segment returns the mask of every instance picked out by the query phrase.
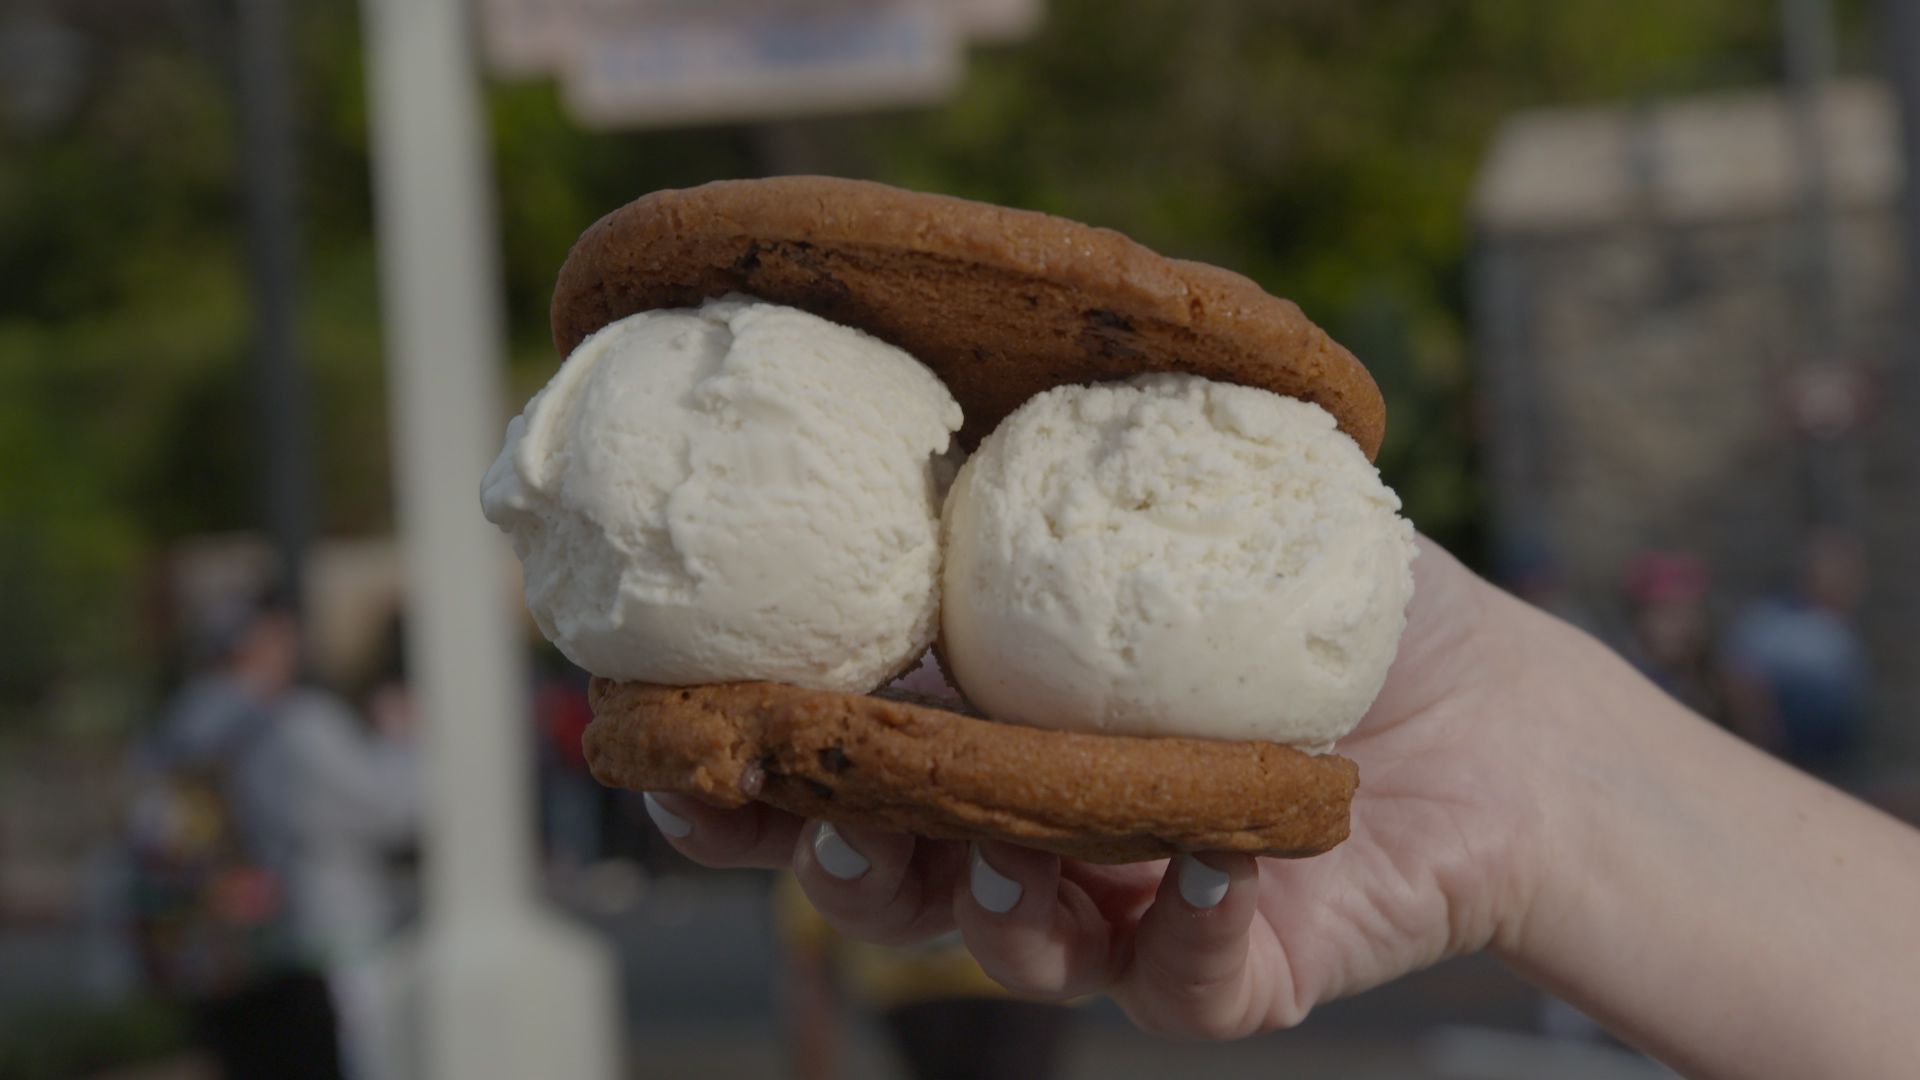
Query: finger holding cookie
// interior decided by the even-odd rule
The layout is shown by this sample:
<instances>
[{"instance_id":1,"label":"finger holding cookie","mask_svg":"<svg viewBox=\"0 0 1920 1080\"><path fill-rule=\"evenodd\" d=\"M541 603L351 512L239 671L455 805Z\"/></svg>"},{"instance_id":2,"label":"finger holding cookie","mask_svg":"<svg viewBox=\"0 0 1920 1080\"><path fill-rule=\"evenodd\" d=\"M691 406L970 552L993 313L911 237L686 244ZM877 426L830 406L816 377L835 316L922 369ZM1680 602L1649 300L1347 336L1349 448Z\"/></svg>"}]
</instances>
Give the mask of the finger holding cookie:
<instances>
[{"instance_id":1,"label":"finger holding cookie","mask_svg":"<svg viewBox=\"0 0 1920 1080\"><path fill-rule=\"evenodd\" d=\"M965 868L965 845L917 837L903 831L818 820L807 824L793 853L793 870L812 905L840 934L879 945L909 945L950 932L954 926L950 897Z\"/></svg>"},{"instance_id":2,"label":"finger holding cookie","mask_svg":"<svg viewBox=\"0 0 1920 1080\"><path fill-rule=\"evenodd\" d=\"M970 844L967 880L955 892L951 909L969 950L988 974L1015 993L1045 999L1064 999L1108 989L1118 968L1117 929L1087 890L1063 874L1063 860L1055 855L1003 842L983 841Z\"/></svg>"},{"instance_id":3,"label":"finger holding cookie","mask_svg":"<svg viewBox=\"0 0 1920 1080\"><path fill-rule=\"evenodd\" d=\"M1232 854L1184 855L1163 863L1108 867L1082 863L1003 843L972 844L968 882L955 895L955 918L967 945L986 972L1015 993L1045 999L1065 999L1093 993L1110 994L1142 1028L1166 1033L1228 1038L1256 1031L1269 1021L1273 974L1286 970L1283 951L1268 925L1256 920L1259 872L1256 859Z\"/></svg>"},{"instance_id":4,"label":"finger holding cookie","mask_svg":"<svg viewBox=\"0 0 1920 1080\"><path fill-rule=\"evenodd\" d=\"M803 823L799 817L755 801L735 808L718 807L687 795L649 791L642 796L649 817L674 848L697 863L714 868L777 868L787 866Z\"/></svg>"},{"instance_id":5,"label":"finger holding cookie","mask_svg":"<svg viewBox=\"0 0 1920 1080\"><path fill-rule=\"evenodd\" d=\"M1151 1032L1235 1039L1266 1027L1275 988L1263 984L1289 969L1270 925L1255 920L1260 874L1257 860L1231 853L1200 856L1184 855L1170 862L1151 905L1135 927L1125 965L1112 990L1114 998L1137 1024Z\"/></svg>"}]
</instances>

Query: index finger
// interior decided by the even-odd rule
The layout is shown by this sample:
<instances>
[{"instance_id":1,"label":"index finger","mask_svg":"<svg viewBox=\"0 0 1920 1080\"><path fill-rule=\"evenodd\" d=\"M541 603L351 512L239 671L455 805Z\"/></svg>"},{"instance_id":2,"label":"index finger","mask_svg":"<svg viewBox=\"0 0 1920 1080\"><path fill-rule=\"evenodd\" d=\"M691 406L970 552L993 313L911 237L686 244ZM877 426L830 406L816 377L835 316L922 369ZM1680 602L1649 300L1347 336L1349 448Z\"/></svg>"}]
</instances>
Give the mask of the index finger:
<instances>
[{"instance_id":1,"label":"index finger","mask_svg":"<svg viewBox=\"0 0 1920 1080\"><path fill-rule=\"evenodd\" d=\"M1210 854L1202 858L1186 854L1171 861L1153 901L1136 928L1132 951L1112 994L1135 1022L1147 1030L1168 1034L1220 1039L1242 1037L1261 1028L1265 1015L1255 982L1276 965L1254 965L1252 957L1259 878L1258 861L1245 855Z\"/></svg>"},{"instance_id":2,"label":"index finger","mask_svg":"<svg viewBox=\"0 0 1920 1080\"><path fill-rule=\"evenodd\" d=\"M648 792L643 797L648 815L673 847L697 863L714 868L782 868L790 863L802 823L798 817L756 801L735 809L722 809L684 795Z\"/></svg>"}]
</instances>

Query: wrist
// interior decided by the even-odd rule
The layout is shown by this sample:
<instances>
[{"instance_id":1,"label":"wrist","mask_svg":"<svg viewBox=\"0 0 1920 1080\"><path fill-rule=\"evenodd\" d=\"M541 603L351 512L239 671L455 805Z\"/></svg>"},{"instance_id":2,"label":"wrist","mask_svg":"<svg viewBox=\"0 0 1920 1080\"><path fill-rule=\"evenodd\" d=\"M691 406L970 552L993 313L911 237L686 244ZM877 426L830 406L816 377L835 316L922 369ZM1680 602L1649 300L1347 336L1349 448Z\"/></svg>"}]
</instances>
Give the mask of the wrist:
<instances>
[{"instance_id":1,"label":"wrist","mask_svg":"<svg viewBox=\"0 0 1920 1080\"><path fill-rule=\"evenodd\" d=\"M1621 1037L1692 1076L1819 1075L1802 1071L1766 1073L1730 1064L1786 1017L1743 1020L1731 1018L1715 1003L1740 991L1743 975L1763 979L1764 955L1795 934L1789 891L1777 877L1764 816L1779 793L1807 782L1722 732L1657 689L1611 651L1569 627L1536 635L1518 700L1534 717L1537 735L1526 750L1536 825L1516 847L1514 899L1488 950L1523 977L1580 1008ZM1782 967L1811 970L1814 956Z\"/></svg>"},{"instance_id":2,"label":"wrist","mask_svg":"<svg viewBox=\"0 0 1920 1080\"><path fill-rule=\"evenodd\" d=\"M1609 655L1584 634L1522 602L1467 570L1443 551L1425 540L1415 567L1416 597L1395 669L1374 708L1390 724L1421 733L1412 752L1439 769L1436 796L1459 821L1448 841L1424 845L1425 873L1442 905L1430 925L1441 937L1427 939L1429 960L1492 948L1512 949L1545 887L1559 830L1573 825L1552 814L1556 760L1572 737L1559 731L1572 717L1549 721L1541 715L1563 697L1559 683L1582 658L1584 647ZM1361 797L1371 797L1380 787L1363 765Z\"/></svg>"},{"instance_id":3,"label":"wrist","mask_svg":"<svg viewBox=\"0 0 1920 1080\"><path fill-rule=\"evenodd\" d=\"M1418 584L1429 625L1419 628L1416 647L1430 654L1411 659L1433 673L1417 681L1423 696L1393 701L1394 711L1436 734L1430 753L1444 753L1448 744L1471 743L1472 749L1452 755L1447 782L1453 797L1473 811L1460 836L1465 841L1432 868L1445 902L1446 939L1439 952L1446 957L1490 948L1506 955L1522 941L1533 912L1556 884L1549 879L1566 860L1557 856L1583 822L1566 811L1558 787L1567 751L1582 742L1574 701L1592 696L1567 685L1598 658L1613 656L1584 633L1532 607L1473 574L1444 558L1424 560Z\"/></svg>"},{"instance_id":4,"label":"wrist","mask_svg":"<svg viewBox=\"0 0 1920 1080\"><path fill-rule=\"evenodd\" d=\"M1467 704L1484 712L1486 738L1499 740L1498 776L1459 778L1464 791L1477 780L1506 786L1499 798L1513 827L1499 832L1475 897L1490 908L1492 930L1480 942L1525 977L1583 1009L1620 1036L1687 1074L1704 1077L1905 1076L1916 1052L1908 1015L1910 912L1920 907L1920 835L1729 736L1661 692L1613 654L1577 630L1506 600L1510 608L1487 619L1489 646L1458 658L1486 665L1485 692Z\"/></svg>"},{"instance_id":5,"label":"wrist","mask_svg":"<svg viewBox=\"0 0 1920 1080\"><path fill-rule=\"evenodd\" d=\"M1487 585L1490 594L1481 656L1492 676L1485 716L1504 720L1489 736L1502 740L1501 762L1516 801L1511 829L1500 839L1492 869L1493 914L1486 946L1496 957L1526 972L1554 961L1565 927L1581 920L1579 909L1596 901L1596 885L1625 883L1608 875L1627 873L1633 860L1625 857L1661 832L1660 820L1648 811L1667 779L1658 771L1674 739L1709 727L1647 682L1626 661L1589 634Z\"/></svg>"},{"instance_id":6,"label":"wrist","mask_svg":"<svg viewBox=\"0 0 1920 1080\"><path fill-rule=\"evenodd\" d=\"M1646 683L1624 660L1586 633L1530 609L1508 646L1521 663L1502 711L1519 718L1526 729L1512 757L1530 813L1510 843L1509 896L1489 949L1498 957L1526 973L1553 966L1569 927L1585 922L1581 909L1595 902L1595 887L1625 869L1614 858L1620 846L1639 843L1646 801L1628 793L1647 792L1658 782L1644 770L1658 761L1659 740L1649 729L1672 721L1666 711L1680 708Z\"/></svg>"}]
</instances>

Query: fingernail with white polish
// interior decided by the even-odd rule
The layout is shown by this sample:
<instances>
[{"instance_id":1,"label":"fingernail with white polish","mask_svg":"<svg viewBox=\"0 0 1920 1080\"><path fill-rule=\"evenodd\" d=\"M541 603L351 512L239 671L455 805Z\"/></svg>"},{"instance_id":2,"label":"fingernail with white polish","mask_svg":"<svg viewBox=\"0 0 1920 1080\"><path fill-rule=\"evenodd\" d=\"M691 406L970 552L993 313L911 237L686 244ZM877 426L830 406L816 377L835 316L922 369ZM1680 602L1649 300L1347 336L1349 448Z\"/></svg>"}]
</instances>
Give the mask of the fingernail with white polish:
<instances>
[{"instance_id":1,"label":"fingernail with white polish","mask_svg":"<svg viewBox=\"0 0 1920 1080\"><path fill-rule=\"evenodd\" d=\"M1022 886L1016 881L1000 873L984 857L979 846L977 842L971 846L970 886L973 897L980 906L991 913L1005 914L1018 904L1023 892Z\"/></svg>"},{"instance_id":2,"label":"fingernail with white polish","mask_svg":"<svg viewBox=\"0 0 1920 1080\"><path fill-rule=\"evenodd\" d=\"M812 844L816 862L831 876L842 881L851 881L864 875L870 867L870 862L847 842L832 823L821 821Z\"/></svg>"},{"instance_id":3,"label":"fingernail with white polish","mask_svg":"<svg viewBox=\"0 0 1920 1080\"><path fill-rule=\"evenodd\" d=\"M1226 872L1207 865L1192 855L1181 855L1178 860L1177 883L1181 896L1191 906L1204 910L1216 907L1224 898L1229 889L1230 879Z\"/></svg>"},{"instance_id":4,"label":"fingernail with white polish","mask_svg":"<svg viewBox=\"0 0 1920 1080\"><path fill-rule=\"evenodd\" d=\"M671 838L685 838L693 832L691 823L667 809L650 793L643 793L643 801L648 815L662 832Z\"/></svg>"}]
</instances>

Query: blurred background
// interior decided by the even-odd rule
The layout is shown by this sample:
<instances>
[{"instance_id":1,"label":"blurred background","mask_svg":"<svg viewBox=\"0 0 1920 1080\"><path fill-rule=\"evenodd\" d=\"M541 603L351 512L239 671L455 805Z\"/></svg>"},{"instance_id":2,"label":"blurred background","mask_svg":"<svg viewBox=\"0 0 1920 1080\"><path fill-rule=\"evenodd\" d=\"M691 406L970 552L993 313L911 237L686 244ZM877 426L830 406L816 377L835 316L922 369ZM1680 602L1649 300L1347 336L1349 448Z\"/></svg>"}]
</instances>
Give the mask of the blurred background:
<instances>
[{"instance_id":1,"label":"blurred background","mask_svg":"<svg viewBox=\"0 0 1920 1080\"><path fill-rule=\"evenodd\" d=\"M460 528L496 544L471 497L505 420L556 368L545 316L553 273L584 226L642 192L727 177L813 172L857 176L1061 214L1122 230L1159 251L1230 266L1296 302L1369 365L1390 403L1381 467L1419 527L1519 594L1586 627L1714 721L1909 818L1920 817L1920 466L1919 211L1905 195L1920 136L1920 2L1575 0L1441 4L1412 0L483 0L476 6L299 0L0 0L0 1078L288 1076L425 1076L408 957L458 884L420 885L461 810L422 781L437 744L421 734L417 657L449 637L408 536L444 536L395 476L425 476L464 499ZM881 957L836 943L772 877L700 872L663 847L634 797L594 786L579 753L585 682L531 632L501 559L498 607L531 677L497 734L514 777L499 799L531 837L525 871L582 966L583 1015L606 1015L610 1052L585 1066L556 1047L550 1076L910 1077L920 1057L957 1061L970 1045L1019 1047L1024 1076L1633 1077L1663 1075L1481 958L1465 958L1316 1013L1301 1030L1220 1047L1169 1043L1134 1033L1103 1004L1044 1011L981 1002L976 975L944 953ZM438 264L409 264L403 197L376 209L381 168L468 177L482 278L468 355L409 362L396 308ZM405 459L433 392L395 399L395 382L445 378L480 387L487 450L438 474ZM471 57L395 15L417 5L471 21ZM438 90L477 81L478 132L444 102Z\"/></svg>"}]
</instances>

